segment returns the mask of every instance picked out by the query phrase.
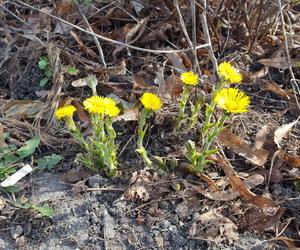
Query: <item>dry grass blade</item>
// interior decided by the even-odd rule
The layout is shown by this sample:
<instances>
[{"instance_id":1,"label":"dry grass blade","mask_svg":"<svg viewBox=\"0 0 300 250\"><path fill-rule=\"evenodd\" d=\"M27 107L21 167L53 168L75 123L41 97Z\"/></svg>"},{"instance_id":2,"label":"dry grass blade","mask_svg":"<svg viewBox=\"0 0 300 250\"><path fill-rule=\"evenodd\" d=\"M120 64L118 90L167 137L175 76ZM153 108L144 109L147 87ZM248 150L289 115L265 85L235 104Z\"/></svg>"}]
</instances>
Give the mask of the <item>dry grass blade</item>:
<instances>
[{"instance_id":1,"label":"dry grass blade","mask_svg":"<svg viewBox=\"0 0 300 250\"><path fill-rule=\"evenodd\" d=\"M296 121L286 124L283 125L276 129L276 131L274 133L274 142L277 144L278 148L281 148L280 144L282 140L287 134L294 125L298 123L299 117Z\"/></svg>"},{"instance_id":2,"label":"dry grass blade","mask_svg":"<svg viewBox=\"0 0 300 250\"><path fill-rule=\"evenodd\" d=\"M0 122L0 147L4 147L6 144L4 138L4 130L2 125Z\"/></svg>"}]
</instances>

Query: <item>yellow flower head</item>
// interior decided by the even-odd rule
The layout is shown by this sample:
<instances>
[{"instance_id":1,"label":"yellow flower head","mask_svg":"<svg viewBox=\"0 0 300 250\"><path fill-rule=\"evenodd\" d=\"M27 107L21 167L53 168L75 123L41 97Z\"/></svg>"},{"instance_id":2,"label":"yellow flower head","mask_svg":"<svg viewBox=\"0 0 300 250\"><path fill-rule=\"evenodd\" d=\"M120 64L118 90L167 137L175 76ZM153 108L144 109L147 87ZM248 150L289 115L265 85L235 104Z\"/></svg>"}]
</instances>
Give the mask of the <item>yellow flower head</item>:
<instances>
[{"instance_id":1,"label":"yellow flower head","mask_svg":"<svg viewBox=\"0 0 300 250\"><path fill-rule=\"evenodd\" d=\"M187 72L185 72L181 74L181 79L184 84L191 85L196 85L198 82L198 75L194 73L191 71Z\"/></svg>"},{"instance_id":2,"label":"yellow flower head","mask_svg":"<svg viewBox=\"0 0 300 250\"><path fill-rule=\"evenodd\" d=\"M116 102L111 98L99 96L94 95L86 99L83 103L84 108L90 113L95 114L105 114L111 116L116 116L119 114L119 110L117 106L116 107Z\"/></svg>"},{"instance_id":3,"label":"yellow flower head","mask_svg":"<svg viewBox=\"0 0 300 250\"><path fill-rule=\"evenodd\" d=\"M229 62L224 62L220 64L219 64L218 68L218 72L220 76L224 77L225 80L230 82L231 83L237 83L241 82L242 78L242 75L238 72L236 68L232 66Z\"/></svg>"},{"instance_id":4,"label":"yellow flower head","mask_svg":"<svg viewBox=\"0 0 300 250\"><path fill-rule=\"evenodd\" d=\"M144 93L140 99L140 100L145 108L150 110L155 111L161 108L162 104L160 98L156 95L152 93L147 92L145 93Z\"/></svg>"},{"instance_id":5,"label":"yellow flower head","mask_svg":"<svg viewBox=\"0 0 300 250\"><path fill-rule=\"evenodd\" d=\"M111 106L113 107L108 107L106 111L106 114L111 117L113 117L118 116L118 115L120 111L118 107L116 106Z\"/></svg>"},{"instance_id":6,"label":"yellow flower head","mask_svg":"<svg viewBox=\"0 0 300 250\"><path fill-rule=\"evenodd\" d=\"M60 120L61 119L67 117L72 117L75 111L76 111L76 107L75 107L72 105L68 105L64 106L56 110L55 115L56 119Z\"/></svg>"},{"instance_id":7,"label":"yellow flower head","mask_svg":"<svg viewBox=\"0 0 300 250\"><path fill-rule=\"evenodd\" d=\"M214 98L214 100L218 106L229 113L235 114L240 113L247 112L248 108L248 106L250 103L250 98L245 93L234 88L223 88L218 92Z\"/></svg>"}]
</instances>

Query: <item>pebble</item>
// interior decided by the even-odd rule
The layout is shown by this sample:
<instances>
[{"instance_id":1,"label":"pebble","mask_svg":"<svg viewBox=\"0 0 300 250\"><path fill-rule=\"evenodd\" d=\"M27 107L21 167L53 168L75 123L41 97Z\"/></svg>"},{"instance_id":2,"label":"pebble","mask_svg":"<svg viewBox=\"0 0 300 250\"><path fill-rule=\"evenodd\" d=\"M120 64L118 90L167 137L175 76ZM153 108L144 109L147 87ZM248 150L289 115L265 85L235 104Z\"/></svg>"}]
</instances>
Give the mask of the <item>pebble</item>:
<instances>
[{"instance_id":1,"label":"pebble","mask_svg":"<svg viewBox=\"0 0 300 250\"><path fill-rule=\"evenodd\" d=\"M4 208L6 204L4 200L0 198L0 211Z\"/></svg>"},{"instance_id":2,"label":"pebble","mask_svg":"<svg viewBox=\"0 0 300 250\"><path fill-rule=\"evenodd\" d=\"M26 243L26 239L25 236L22 236L16 239L16 246L20 249L24 249Z\"/></svg>"},{"instance_id":3,"label":"pebble","mask_svg":"<svg viewBox=\"0 0 300 250\"><path fill-rule=\"evenodd\" d=\"M91 188L97 188L104 185L105 184L107 184L107 179L99 175L95 175L88 178L88 186Z\"/></svg>"},{"instance_id":4,"label":"pebble","mask_svg":"<svg viewBox=\"0 0 300 250\"><path fill-rule=\"evenodd\" d=\"M23 231L23 229L21 225L17 225L17 226L11 228L11 237L16 240L16 239L22 235Z\"/></svg>"},{"instance_id":5,"label":"pebble","mask_svg":"<svg viewBox=\"0 0 300 250\"><path fill-rule=\"evenodd\" d=\"M168 220L161 220L163 221L159 222L159 228L164 229L168 228L171 224Z\"/></svg>"},{"instance_id":6,"label":"pebble","mask_svg":"<svg viewBox=\"0 0 300 250\"><path fill-rule=\"evenodd\" d=\"M4 240L0 238L0 249L6 249L6 244Z\"/></svg>"},{"instance_id":7,"label":"pebble","mask_svg":"<svg viewBox=\"0 0 300 250\"><path fill-rule=\"evenodd\" d=\"M173 225L177 225L179 221L178 215L177 217L176 215L174 216L170 219L171 224Z\"/></svg>"},{"instance_id":8,"label":"pebble","mask_svg":"<svg viewBox=\"0 0 300 250\"><path fill-rule=\"evenodd\" d=\"M174 245L180 247L184 246L187 242L187 239L182 236L179 234L172 234L171 237L171 241L173 241Z\"/></svg>"}]
</instances>

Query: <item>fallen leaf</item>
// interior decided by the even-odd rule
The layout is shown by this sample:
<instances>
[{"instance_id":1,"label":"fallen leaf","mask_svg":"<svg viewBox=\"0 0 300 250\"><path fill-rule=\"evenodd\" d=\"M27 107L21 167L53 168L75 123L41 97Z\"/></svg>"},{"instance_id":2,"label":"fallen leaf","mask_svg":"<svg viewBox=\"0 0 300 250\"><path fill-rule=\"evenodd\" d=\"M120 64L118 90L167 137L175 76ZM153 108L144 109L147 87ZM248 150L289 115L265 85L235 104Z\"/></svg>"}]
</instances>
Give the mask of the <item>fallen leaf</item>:
<instances>
[{"instance_id":1,"label":"fallen leaf","mask_svg":"<svg viewBox=\"0 0 300 250\"><path fill-rule=\"evenodd\" d=\"M283 125L276 129L274 133L274 142L277 144L278 148L281 148L280 144L282 140L293 126L298 123L299 118L298 116L298 119L296 121L286 124Z\"/></svg>"},{"instance_id":2,"label":"fallen leaf","mask_svg":"<svg viewBox=\"0 0 300 250\"><path fill-rule=\"evenodd\" d=\"M287 237L281 236L280 237L276 237L274 240L278 241L279 240L284 242L287 246L289 250L291 250L300 249L296 247L294 243L296 241L292 239Z\"/></svg>"},{"instance_id":3,"label":"fallen leaf","mask_svg":"<svg viewBox=\"0 0 300 250\"><path fill-rule=\"evenodd\" d=\"M67 173L62 176L62 179L64 182L73 184L85 179L92 175L92 173L91 172L86 170L82 170L75 172L71 170L71 171Z\"/></svg>"},{"instance_id":4,"label":"fallen leaf","mask_svg":"<svg viewBox=\"0 0 300 250\"><path fill-rule=\"evenodd\" d=\"M161 96L165 98L177 97L180 96L183 90L183 85L180 79L180 78L173 74L169 75L166 80L162 82L163 83L159 86L159 90L160 96Z\"/></svg>"},{"instance_id":5,"label":"fallen leaf","mask_svg":"<svg viewBox=\"0 0 300 250\"><path fill-rule=\"evenodd\" d=\"M201 194L208 198L212 200L221 201L230 201L235 199L239 197L240 195L241 194L237 191L233 191L232 189L220 191L212 191L202 190L202 189L195 186L190 186L194 189ZM245 180L244 179L243 184L246 188L251 189L252 189L260 185L264 182L264 177L261 175L256 174L249 177Z\"/></svg>"},{"instance_id":6,"label":"fallen leaf","mask_svg":"<svg viewBox=\"0 0 300 250\"><path fill-rule=\"evenodd\" d=\"M137 121L139 118L139 112L137 108L132 108L134 109L125 109L122 114L123 115L120 115L114 118L113 120L116 121L124 120L125 121Z\"/></svg>"},{"instance_id":7,"label":"fallen leaf","mask_svg":"<svg viewBox=\"0 0 300 250\"><path fill-rule=\"evenodd\" d=\"M214 242L218 244L222 243L223 241L227 241L231 246L235 242L239 240L239 235L237 231L237 227L231 220L224 216L216 209L211 209L205 213L200 215L197 220L193 223L189 231L189 237L193 239L207 240Z\"/></svg>"},{"instance_id":8,"label":"fallen leaf","mask_svg":"<svg viewBox=\"0 0 300 250\"><path fill-rule=\"evenodd\" d=\"M256 150L263 149L264 144L266 143L267 136L269 132L269 126L265 125L257 132L257 134L256 135L254 147Z\"/></svg>"},{"instance_id":9,"label":"fallen leaf","mask_svg":"<svg viewBox=\"0 0 300 250\"><path fill-rule=\"evenodd\" d=\"M98 55L91 49L86 46L79 37L74 31L70 31L70 33L75 40L78 44L82 51L86 54L91 56L92 58L97 59L98 59Z\"/></svg>"},{"instance_id":10,"label":"fallen leaf","mask_svg":"<svg viewBox=\"0 0 300 250\"><path fill-rule=\"evenodd\" d=\"M218 163L222 168L224 171L226 175L230 180L233 191L238 192L239 192L242 197L252 204L260 208L265 209L266 212L272 213L277 210L278 206L278 204L269 198L260 196L258 196L252 192L247 188L243 182L236 174L233 168L229 162L224 158L219 155L217 155L213 157L214 161Z\"/></svg>"},{"instance_id":11,"label":"fallen leaf","mask_svg":"<svg viewBox=\"0 0 300 250\"><path fill-rule=\"evenodd\" d=\"M262 59L257 62L259 62L263 64L268 67L271 67L281 69L285 69L289 68L290 65L288 61L285 57L274 57L276 58ZM298 61L294 59L291 58L290 60L291 62L291 66L293 67L297 67L298 63Z\"/></svg>"},{"instance_id":12,"label":"fallen leaf","mask_svg":"<svg viewBox=\"0 0 300 250\"><path fill-rule=\"evenodd\" d=\"M292 95L288 92L280 87L279 85L272 81L270 81L264 84L264 89L272 92L288 100L290 100L290 99Z\"/></svg>"},{"instance_id":13,"label":"fallen leaf","mask_svg":"<svg viewBox=\"0 0 300 250\"><path fill-rule=\"evenodd\" d=\"M18 119L27 118L36 118L37 114L47 108L43 102L32 100L11 100L4 105L0 111L0 113L3 113L4 117L9 118L14 118ZM48 112L43 112L43 119L48 119L50 115L51 114L45 114Z\"/></svg>"},{"instance_id":14,"label":"fallen leaf","mask_svg":"<svg viewBox=\"0 0 300 250\"><path fill-rule=\"evenodd\" d=\"M184 60L183 59L180 55L179 53L169 53L166 55L168 59L171 64L176 70L180 72L184 72L188 71L188 70L184 64Z\"/></svg>"},{"instance_id":15,"label":"fallen leaf","mask_svg":"<svg viewBox=\"0 0 300 250\"><path fill-rule=\"evenodd\" d=\"M268 155L268 151L264 149L258 149L250 147L251 146L234 134L229 130L228 129L224 129L220 134L217 139L224 145L228 147L236 153L244 157L249 160L253 163L259 166L264 166L267 160Z\"/></svg>"},{"instance_id":16,"label":"fallen leaf","mask_svg":"<svg viewBox=\"0 0 300 250\"><path fill-rule=\"evenodd\" d=\"M276 226L285 210L284 208L280 207L278 207L274 213L275 214L265 214L263 210L256 208L253 207L245 212L244 216L241 219L241 227L244 228L248 228L248 229L261 231L273 229Z\"/></svg>"}]
</instances>

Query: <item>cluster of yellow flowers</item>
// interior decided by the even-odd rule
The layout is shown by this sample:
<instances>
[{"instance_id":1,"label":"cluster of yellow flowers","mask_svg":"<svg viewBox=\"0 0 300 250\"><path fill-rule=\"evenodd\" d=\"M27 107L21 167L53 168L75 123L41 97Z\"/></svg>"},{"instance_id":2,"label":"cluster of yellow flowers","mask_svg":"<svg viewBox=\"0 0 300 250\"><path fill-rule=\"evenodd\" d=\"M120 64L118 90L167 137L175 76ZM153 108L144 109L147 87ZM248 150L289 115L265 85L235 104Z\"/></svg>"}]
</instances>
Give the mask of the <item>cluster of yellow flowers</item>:
<instances>
[{"instance_id":1,"label":"cluster of yellow flowers","mask_svg":"<svg viewBox=\"0 0 300 250\"><path fill-rule=\"evenodd\" d=\"M83 103L84 108L90 113L93 114L103 115L107 115L111 117L114 117L118 115L120 111L118 107L116 106L116 102L111 98L99 96L94 95L86 99Z\"/></svg>"},{"instance_id":2,"label":"cluster of yellow flowers","mask_svg":"<svg viewBox=\"0 0 300 250\"><path fill-rule=\"evenodd\" d=\"M229 62L222 62L218 67L218 72L220 76L224 78L224 79L230 83L240 83L242 79L242 75L238 72L236 68L232 66Z\"/></svg>"}]
</instances>

